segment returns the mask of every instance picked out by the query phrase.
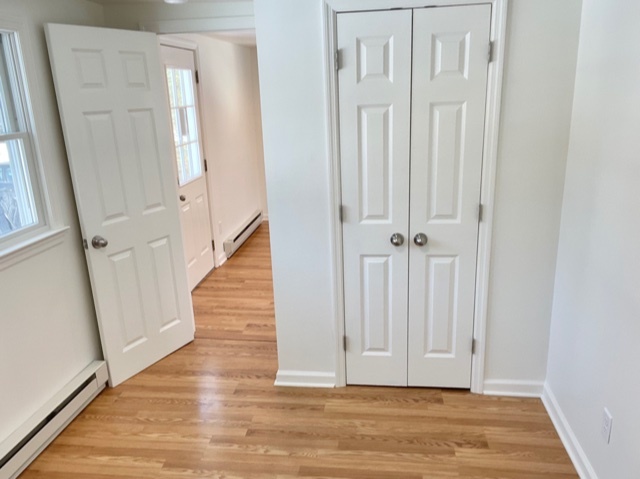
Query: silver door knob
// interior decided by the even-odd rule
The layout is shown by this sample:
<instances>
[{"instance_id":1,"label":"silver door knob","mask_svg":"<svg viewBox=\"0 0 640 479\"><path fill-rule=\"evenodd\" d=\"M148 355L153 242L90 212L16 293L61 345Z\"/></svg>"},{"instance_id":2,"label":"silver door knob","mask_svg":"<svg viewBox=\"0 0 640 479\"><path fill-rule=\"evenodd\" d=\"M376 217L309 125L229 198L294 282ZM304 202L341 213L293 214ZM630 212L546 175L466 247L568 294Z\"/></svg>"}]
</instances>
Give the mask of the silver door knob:
<instances>
[{"instance_id":1,"label":"silver door knob","mask_svg":"<svg viewBox=\"0 0 640 479\"><path fill-rule=\"evenodd\" d=\"M183 203L186 199L185 195L180 195L179 198Z\"/></svg>"},{"instance_id":2,"label":"silver door knob","mask_svg":"<svg viewBox=\"0 0 640 479\"><path fill-rule=\"evenodd\" d=\"M92 246L96 249L99 249L104 248L108 245L108 241L104 238L100 236L94 236L91 241Z\"/></svg>"},{"instance_id":3,"label":"silver door knob","mask_svg":"<svg viewBox=\"0 0 640 479\"><path fill-rule=\"evenodd\" d=\"M404 238L402 234L398 233L395 233L391 235L390 240L391 244L395 246L401 246L404 242Z\"/></svg>"},{"instance_id":4,"label":"silver door knob","mask_svg":"<svg viewBox=\"0 0 640 479\"><path fill-rule=\"evenodd\" d=\"M428 236L423 233L417 233L414 238L414 242L417 246L421 247L426 245L428 241Z\"/></svg>"}]
</instances>

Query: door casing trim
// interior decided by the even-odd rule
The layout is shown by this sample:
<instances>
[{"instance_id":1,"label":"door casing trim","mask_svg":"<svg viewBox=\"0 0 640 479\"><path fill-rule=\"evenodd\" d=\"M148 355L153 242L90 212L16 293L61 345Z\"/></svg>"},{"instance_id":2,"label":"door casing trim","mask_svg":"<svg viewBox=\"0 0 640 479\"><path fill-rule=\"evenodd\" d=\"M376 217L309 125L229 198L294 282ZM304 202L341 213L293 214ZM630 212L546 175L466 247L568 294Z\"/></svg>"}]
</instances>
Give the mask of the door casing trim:
<instances>
[{"instance_id":1,"label":"door casing trim","mask_svg":"<svg viewBox=\"0 0 640 479\"><path fill-rule=\"evenodd\" d=\"M471 392L480 394L484 392L487 323L493 224L503 74L504 68L508 0L405 0L400 4L395 0L323 0L323 44L325 61L324 74L326 94L327 150L329 155L331 194L331 252L333 260L333 296L335 343L336 387L346 386L346 353L342 344L345 331L342 233L342 224L340 219L341 197L339 118L338 99L338 79L335 54L337 42L337 14L343 12L386 10L393 8L422 8L442 6L461 6L487 4L492 5L490 38L493 43L493 57L488 69L484 141L480 202L483 206L483 217L479 224L474 316L474 337L476 345L471 367Z\"/></svg>"}]
</instances>

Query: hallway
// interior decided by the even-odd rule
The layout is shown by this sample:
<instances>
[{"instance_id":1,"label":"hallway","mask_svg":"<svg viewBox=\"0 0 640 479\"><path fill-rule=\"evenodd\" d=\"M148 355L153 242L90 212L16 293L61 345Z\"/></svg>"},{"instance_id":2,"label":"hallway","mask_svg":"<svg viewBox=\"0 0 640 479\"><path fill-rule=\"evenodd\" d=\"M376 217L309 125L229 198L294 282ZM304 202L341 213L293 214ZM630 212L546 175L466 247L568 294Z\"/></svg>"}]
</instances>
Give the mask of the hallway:
<instances>
[{"instance_id":1,"label":"hallway","mask_svg":"<svg viewBox=\"0 0 640 479\"><path fill-rule=\"evenodd\" d=\"M432 479L437 478L577 478L571 463L540 400L480 396L453 390L353 387L333 389L274 388L277 363L268 227L265 223L223 267L213 272L193 293L197 329L195 341L116 388L104 391L49 447L21 477L62 479L87 478L283 478L299 477Z\"/></svg>"}]
</instances>

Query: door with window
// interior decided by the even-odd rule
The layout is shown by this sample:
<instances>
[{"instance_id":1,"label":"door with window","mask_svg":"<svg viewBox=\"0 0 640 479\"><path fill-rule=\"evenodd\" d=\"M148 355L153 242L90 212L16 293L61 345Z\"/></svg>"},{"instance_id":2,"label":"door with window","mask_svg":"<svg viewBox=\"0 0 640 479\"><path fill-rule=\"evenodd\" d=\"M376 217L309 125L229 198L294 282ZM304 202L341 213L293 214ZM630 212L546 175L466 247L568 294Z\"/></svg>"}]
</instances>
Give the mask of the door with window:
<instances>
[{"instance_id":1,"label":"door with window","mask_svg":"<svg viewBox=\"0 0 640 479\"><path fill-rule=\"evenodd\" d=\"M162 44L161 53L165 71L171 118L176 165L180 213L190 287L192 291L214 267L214 256L206 175L206 166L201 135L198 95L196 83L195 51Z\"/></svg>"},{"instance_id":2,"label":"door with window","mask_svg":"<svg viewBox=\"0 0 640 479\"><path fill-rule=\"evenodd\" d=\"M491 5L477 5L338 14L340 137L342 196L344 210L343 233L347 383L354 384L390 385L470 388L477 245L488 60Z\"/></svg>"}]
</instances>

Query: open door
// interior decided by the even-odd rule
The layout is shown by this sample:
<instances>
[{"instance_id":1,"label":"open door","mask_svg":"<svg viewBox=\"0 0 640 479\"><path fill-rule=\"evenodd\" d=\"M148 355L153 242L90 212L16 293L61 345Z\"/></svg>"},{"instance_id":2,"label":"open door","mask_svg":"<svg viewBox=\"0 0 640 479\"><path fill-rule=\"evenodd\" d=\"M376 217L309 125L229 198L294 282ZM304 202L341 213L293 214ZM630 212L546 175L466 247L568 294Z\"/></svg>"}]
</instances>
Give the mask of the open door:
<instances>
[{"instance_id":1,"label":"open door","mask_svg":"<svg viewBox=\"0 0 640 479\"><path fill-rule=\"evenodd\" d=\"M192 291L214 268L214 256L208 194L207 190L206 167L201 133L198 94L196 79L195 51L163 45L160 52L166 74L167 89L171 118L177 170L178 193L180 201L180 214L187 267L189 286Z\"/></svg>"},{"instance_id":2,"label":"open door","mask_svg":"<svg viewBox=\"0 0 640 479\"><path fill-rule=\"evenodd\" d=\"M88 265L103 349L109 370L111 387L117 385L192 340L195 328L180 226L174 175L170 123L157 40L155 34L89 27L48 24L46 31L51 64Z\"/></svg>"}]
</instances>

